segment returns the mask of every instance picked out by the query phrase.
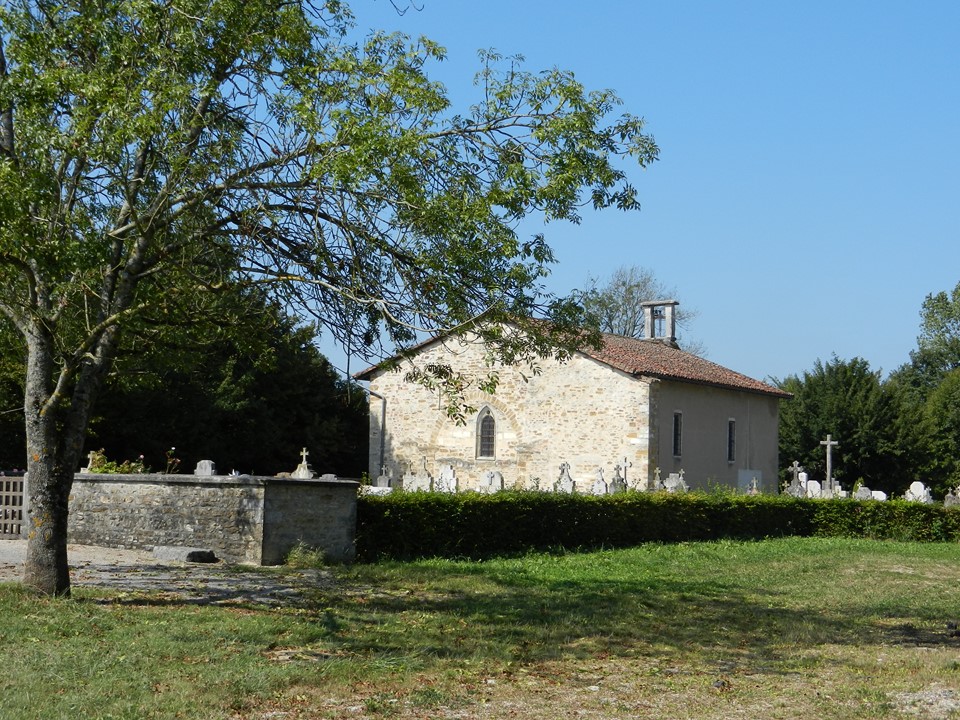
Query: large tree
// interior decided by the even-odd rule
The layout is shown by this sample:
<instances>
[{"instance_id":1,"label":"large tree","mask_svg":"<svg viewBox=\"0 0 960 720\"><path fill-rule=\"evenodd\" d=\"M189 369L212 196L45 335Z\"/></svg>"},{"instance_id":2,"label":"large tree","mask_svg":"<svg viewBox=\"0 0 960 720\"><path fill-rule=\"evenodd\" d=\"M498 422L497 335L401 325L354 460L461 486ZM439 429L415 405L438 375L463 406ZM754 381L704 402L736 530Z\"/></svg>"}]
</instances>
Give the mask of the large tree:
<instances>
[{"instance_id":1,"label":"large tree","mask_svg":"<svg viewBox=\"0 0 960 720\"><path fill-rule=\"evenodd\" d=\"M898 473L896 437L894 428L895 404L881 383L879 373L871 370L868 362L858 357L848 361L834 357L826 363L817 360L812 371L777 382L778 387L793 394L793 398L781 407L779 433L781 459L786 462L798 461L815 477L825 477L825 448L820 444L829 433L840 445L833 453L833 476L849 488L859 481L874 489L902 492L911 481Z\"/></svg>"},{"instance_id":2,"label":"large tree","mask_svg":"<svg viewBox=\"0 0 960 720\"><path fill-rule=\"evenodd\" d=\"M960 476L956 459L960 450L960 437L956 407L958 376L960 369L960 283L950 293L943 291L926 296L921 309L921 324L916 349L910 353L910 361L892 373L886 384L896 399L898 409L896 425L902 455L909 457L908 476L929 483L939 494L956 486Z\"/></svg>"},{"instance_id":3,"label":"large tree","mask_svg":"<svg viewBox=\"0 0 960 720\"><path fill-rule=\"evenodd\" d=\"M366 469L369 426L366 398L362 390L343 380L313 344L313 327L297 325L272 303L246 298L259 312L237 332L195 332L193 326L119 356L92 418L87 448L104 448L108 457L119 461L145 455L145 462L155 470L164 469L167 451L174 445L181 469L189 473L200 459L214 459L223 470L265 474L294 470L302 447L309 449L311 465L319 472L357 478Z\"/></svg>"},{"instance_id":4,"label":"large tree","mask_svg":"<svg viewBox=\"0 0 960 720\"><path fill-rule=\"evenodd\" d=\"M452 112L443 87L428 79L424 66L445 54L433 41L374 33L354 43L349 10L343 2L298 0L11 0L0 7L0 316L21 335L26 349L24 408L29 474L30 527L23 582L42 592L67 595L70 585L66 550L68 498L95 400L122 341L149 337L172 321L216 313L219 293L232 284L267 284L280 298L308 309L335 335L373 352L381 340L403 347L427 333L474 327L493 341L499 357L515 362L553 351L563 355L581 341L577 305L544 293L540 284L553 257L543 236L519 237L518 222L533 212L548 220L577 220L582 205L634 209L639 205L619 159L628 156L643 166L657 158L657 147L634 115L612 116L619 101L612 92L588 92L567 72L526 73L517 62L486 54L477 79L477 103L463 113ZM522 332L502 332L507 319Z\"/></svg>"}]
</instances>

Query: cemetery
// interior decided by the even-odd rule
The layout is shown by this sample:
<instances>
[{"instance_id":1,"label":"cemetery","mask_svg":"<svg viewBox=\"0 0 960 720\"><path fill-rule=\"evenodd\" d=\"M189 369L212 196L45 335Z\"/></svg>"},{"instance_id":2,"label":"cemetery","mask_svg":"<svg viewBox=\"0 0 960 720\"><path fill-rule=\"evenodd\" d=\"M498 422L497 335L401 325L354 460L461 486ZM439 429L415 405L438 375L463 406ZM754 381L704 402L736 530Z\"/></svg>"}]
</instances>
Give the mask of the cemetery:
<instances>
[{"instance_id":1,"label":"cemetery","mask_svg":"<svg viewBox=\"0 0 960 720\"><path fill-rule=\"evenodd\" d=\"M898 498L862 485L844 490L831 474L833 450L840 444L829 435L821 443L826 454L828 473L822 480L812 479L795 460L789 468L791 479L778 493L764 493L755 479L743 492L691 492L682 469L664 476L657 467L648 482L638 482L629 473L631 464L625 457L614 463L609 478L602 465L586 476L573 476L570 463L561 462L553 481L531 483L524 494L505 486L503 473L488 469L475 489L462 487L454 464L444 464L435 478L425 464L395 479L385 467L371 485L325 473L317 477L307 460L309 454L305 448L294 471L273 476L218 474L213 461L201 461L192 473L101 473L86 466L76 475L70 499L69 541L81 544L159 552L206 553L210 559L257 565L280 565L295 546L316 548L331 562L367 561L386 556L486 555L546 547L624 546L646 542L847 533L952 540L960 528L952 517L946 523L922 512L868 510L824 510L819 501L867 501L877 505L892 498L941 513L957 504L960 488L948 492L942 503L934 503L929 488L916 481ZM5 537L17 537L26 532L23 489L2 494ZM924 524L941 526L946 537L932 537ZM578 497L602 503L575 502Z\"/></svg>"}]
</instances>

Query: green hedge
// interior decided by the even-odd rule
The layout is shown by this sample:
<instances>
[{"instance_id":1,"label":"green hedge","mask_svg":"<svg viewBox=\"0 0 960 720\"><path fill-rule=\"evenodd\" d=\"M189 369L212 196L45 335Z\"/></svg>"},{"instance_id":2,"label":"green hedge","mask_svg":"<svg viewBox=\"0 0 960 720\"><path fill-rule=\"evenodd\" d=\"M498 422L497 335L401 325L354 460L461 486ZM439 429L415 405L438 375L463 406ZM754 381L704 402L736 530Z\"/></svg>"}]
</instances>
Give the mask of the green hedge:
<instances>
[{"instance_id":1,"label":"green hedge","mask_svg":"<svg viewBox=\"0 0 960 720\"><path fill-rule=\"evenodd\" d=\"M524 492L505 492L492 495L403 492L384 496L361 496L358 501L357 559L363 561L436 557L475 559L557 549L571 550L629 546L650 542L674 542L731 539L759 539L784 536L838 536L943 542L960 540L960 509L898 501L811 500L780 496L746 496L715 494L626 493L607 496L595 496Z\"/></svg>"}]
</instances>

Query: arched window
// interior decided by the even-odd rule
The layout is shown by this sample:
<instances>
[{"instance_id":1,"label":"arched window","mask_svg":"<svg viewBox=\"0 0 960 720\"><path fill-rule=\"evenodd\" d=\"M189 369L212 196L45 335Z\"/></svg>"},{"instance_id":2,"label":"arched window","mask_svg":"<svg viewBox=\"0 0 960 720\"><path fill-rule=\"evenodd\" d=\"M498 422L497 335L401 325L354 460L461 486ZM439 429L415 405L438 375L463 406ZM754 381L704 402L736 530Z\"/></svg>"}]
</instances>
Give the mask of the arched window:
<instances>
[{"instance_id":1,"label":"arched window","mask_svg":"<svg viewBox=\"0 0 960 720\"><path fill-rule=\"evenodd\" d=\"M485 408L479 415L477 425L477 458L495 458L496 422L489 408Z\"/></svg>"}]
</instances>

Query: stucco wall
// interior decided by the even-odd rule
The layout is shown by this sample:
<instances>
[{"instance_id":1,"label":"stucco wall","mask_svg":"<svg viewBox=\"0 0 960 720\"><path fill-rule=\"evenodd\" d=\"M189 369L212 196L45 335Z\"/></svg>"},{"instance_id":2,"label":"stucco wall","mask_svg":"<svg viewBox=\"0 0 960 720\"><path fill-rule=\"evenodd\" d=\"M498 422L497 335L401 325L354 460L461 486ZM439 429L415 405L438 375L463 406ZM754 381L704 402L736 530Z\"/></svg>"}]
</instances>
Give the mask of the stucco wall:
<instances>
[{"instance_id":1,"label":"stucco wall","mask_svg":"<svg viewBox=\"0 0 960 720\"><path fill-rule=\"evenodd\" d=\"M591 484L599 465L608 483L613 477L615 463L628 461L627 481L632 485L647 483L650 440L648 384L579 354L565 364L548 358L540 361L540 374L526 373L526 380L516 368L498 367L499 384L493 396L471 388L465 398L475 409L462 426L447 417L439 406L437 394L404 380L406 369L374 372L370 389L386 398L386 421L382 421L384 402L371 395L370 474L380 474L381 424L386 428L382 443L384 463L396 479L411 470L418 471L425 465L435 479L442 464L454 465L461 489L473 489L488 469L502 472L507 487L530 487L533 482L552 486L559 476L560 463L570 463L572 476L578 483ZM424 349L417 357L418 366L444 361L469 376L485 375L489 370L482 347L477 344L444 345L438 342ZM496 421L496 450L494 459L477 458L476 436L477 420L484 408L489 408Z\"/></svg>"},{"instance_id":2,"label":"stucco wall","mask_svg":"<svg viewBox=\"0 0 960 720\"><path fill-rule=\"evenodd\" d=\"M298 541L323 550L332 561L352 560L358 483L350 481L293 480L250 476L228 477L202 477L182 475L110 475L84 474L75 477L70 499L69 542L124 548L150 549L156 546L200 547L213 550L219 558L232 562L278 564Z\"/></svg>"},{"instance_id":3,"label":"stucco wall","mask_svg":"<svg viewBox=\"0 0 960 720\"><path fill-rule=\"evenodd\" d=\"M778 457L778 399L774 397L695 384L660 381L656 390L660 432L656 441L658 463L664 478L670 473L684 470L684 480L693 489L708 489L712 483L746 490L751 476L756 476L764 492L776 492ZM673 456L673 417L675 412L682 412L682 452L680 458ZM735 420L736 438L735 461L727 462L728 420Z\"/></svg>"}]
</instances>

